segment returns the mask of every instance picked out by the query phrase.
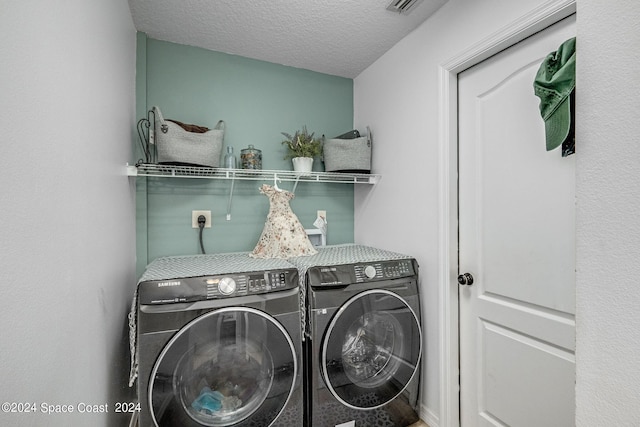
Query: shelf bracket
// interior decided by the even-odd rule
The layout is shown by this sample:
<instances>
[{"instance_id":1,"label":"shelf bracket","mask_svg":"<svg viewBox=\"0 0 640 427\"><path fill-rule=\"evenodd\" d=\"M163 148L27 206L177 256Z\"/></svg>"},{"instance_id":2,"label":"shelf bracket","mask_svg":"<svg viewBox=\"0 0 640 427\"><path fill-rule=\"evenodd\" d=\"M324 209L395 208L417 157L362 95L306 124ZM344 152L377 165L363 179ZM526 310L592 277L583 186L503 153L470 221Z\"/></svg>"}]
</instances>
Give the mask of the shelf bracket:
<instances>
[{"instance_id":1,"label":"shelf bracket","mask_svg":"<svg viewBox=\"0 0 640 427\"><path fill-rule=\"evenodd\" d=\"M300 179L300 175L297 175L293 186L292 193L296 194L295 193L296 189Z\"/></svg>"},{"instance_id":2,"label":"shelf bracket","mask_svg":"<svg viewBox=\"0 0 640 427\"><path fill-rule=\"evenodd\" d=\"M230 190L227 208L226 220L229 221L231 220L231 207L233 195L235 180L235 172L233 172L232 171L230 180L231 178ZM228 177L228 172L227 175Z\"/></svg>"}]
</instances>

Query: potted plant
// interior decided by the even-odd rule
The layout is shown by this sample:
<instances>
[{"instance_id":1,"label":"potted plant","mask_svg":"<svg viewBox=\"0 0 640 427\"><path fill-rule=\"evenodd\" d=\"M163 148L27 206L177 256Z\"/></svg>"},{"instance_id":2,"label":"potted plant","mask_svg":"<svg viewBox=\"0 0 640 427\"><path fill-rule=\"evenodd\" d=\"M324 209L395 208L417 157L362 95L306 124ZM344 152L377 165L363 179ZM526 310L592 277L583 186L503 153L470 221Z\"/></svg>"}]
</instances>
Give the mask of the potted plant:
<instances>
[{"instance_id":1,"label":"potted plant","mask_svg":"<svg viewBox=\"0 0 640 427\"><path fill-rule=\"evenodd\" d=\"M301 131L298 130L292 135L283 131L282 134L287 138L281 143L287 145L288 152L284 159L291 158L293 163L294 171L306 172L310 172L312 167L314 157L319 157L322 153L322 141L318 138L314 138L314 133L309 134L305 124Z\"/></svg>"}]
</instances>

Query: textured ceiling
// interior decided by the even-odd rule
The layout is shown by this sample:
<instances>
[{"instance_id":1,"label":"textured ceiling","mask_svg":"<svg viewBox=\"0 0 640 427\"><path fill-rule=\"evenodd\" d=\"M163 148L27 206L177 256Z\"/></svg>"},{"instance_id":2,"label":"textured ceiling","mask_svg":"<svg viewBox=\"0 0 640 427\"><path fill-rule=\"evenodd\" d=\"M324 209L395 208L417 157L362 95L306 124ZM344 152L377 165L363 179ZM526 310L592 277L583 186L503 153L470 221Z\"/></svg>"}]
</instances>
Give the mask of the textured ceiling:
<instances>
[{"instance_id":1,"label":"textured ceiling","mask_svg":"<svg viewBox=\"0 0 640 427\"><path fill-rule=\"evenodd\" d=\"M349 78L355 77L431 15L448 0L424 0L413 8L409 14L403 15L385 9L392 0L128 0L136 29L147 34L151 38L200 47L208 49Z\"/></svg>"}]
</instances>

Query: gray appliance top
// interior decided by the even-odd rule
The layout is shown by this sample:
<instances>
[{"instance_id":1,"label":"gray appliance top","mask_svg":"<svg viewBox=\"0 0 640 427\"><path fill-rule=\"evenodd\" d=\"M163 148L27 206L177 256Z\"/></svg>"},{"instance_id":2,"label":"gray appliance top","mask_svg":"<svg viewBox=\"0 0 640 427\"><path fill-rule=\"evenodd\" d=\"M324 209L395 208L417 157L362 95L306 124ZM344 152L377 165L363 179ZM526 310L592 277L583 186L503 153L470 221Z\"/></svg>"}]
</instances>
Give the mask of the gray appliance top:
<instances>
[{"instance_id":1,"label":"gray appliance top","mask_svg":"<svg viewBox=\"0 0 640 427\"><path fill-rule=\"evenodd\" d=\"M291 258L288 261L299 267L307 268L315 266L321 266L340 265L365 262L370 262L401 259L409 259L413 257L407 255L377 248L368 246L353 244L345 244L341 245L334 245L323 247L317 247L318 253L312 256Z\"/></svg>"},{"instance_id":2,"label":"gray appliance top","mask_svg":"<svg viewBox=\"0 0 640 427\"><path fill-rule=\"evenodd\" d=\"M139 282L154 280L165 280L181 278L240 273L288 269L293 268L292 264L282 259L262 259L249 257L249 252L238 252L234 253L227 253L200 255L178 256L161 257L151 262L147 267Z\"/></svg>"}]
</instances>

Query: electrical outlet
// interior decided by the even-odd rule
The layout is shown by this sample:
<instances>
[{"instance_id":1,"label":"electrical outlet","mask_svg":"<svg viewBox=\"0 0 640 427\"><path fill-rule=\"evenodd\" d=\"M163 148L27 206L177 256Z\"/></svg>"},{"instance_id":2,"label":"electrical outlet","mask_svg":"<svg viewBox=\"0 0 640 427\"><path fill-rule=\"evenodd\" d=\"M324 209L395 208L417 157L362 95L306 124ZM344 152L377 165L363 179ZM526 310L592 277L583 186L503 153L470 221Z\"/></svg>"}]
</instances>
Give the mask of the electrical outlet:
<instances>
[{"instance_id":1,"label":"electrical outlet","mask_svg":"<svg viewBox=\"0 0 640 427\"><path fill-rule=\"evenodd\" d=\"M326 223L327 219L327 215L326 210L318 210L317 213L317 217L320 217L324 219Z\"/></svg>"},{"instance_id":2,"label":"electrical outlet","mask_svg":"<svg viewBox=\"0 0 640 427\"><path fill-rule=\"evenodd\" d=\"M199 228L198 219L199 216L201 215L205 216L206 220L205 224L205 228L211 228L212 226L211 211L209 210L195 210L193 211L192 212L192 228Z\"/></svg>"}]
</instances>

